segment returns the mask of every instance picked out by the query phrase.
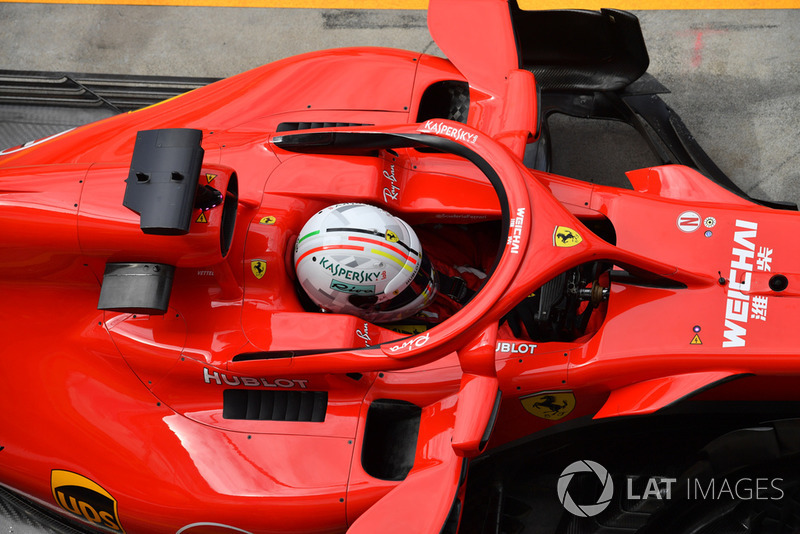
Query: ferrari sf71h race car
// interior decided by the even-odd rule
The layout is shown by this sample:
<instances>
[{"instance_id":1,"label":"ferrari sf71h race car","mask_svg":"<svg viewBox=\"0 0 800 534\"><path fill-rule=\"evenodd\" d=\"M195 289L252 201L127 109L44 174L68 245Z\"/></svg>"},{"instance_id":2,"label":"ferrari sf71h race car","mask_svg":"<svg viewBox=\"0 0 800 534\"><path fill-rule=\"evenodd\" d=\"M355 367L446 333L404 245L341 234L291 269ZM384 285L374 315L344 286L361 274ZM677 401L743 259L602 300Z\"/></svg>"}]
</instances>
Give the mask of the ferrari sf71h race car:
<instances>
[{"instance_id":1,"label":"ferrari sf71h race car","mask_svg":"<svg viewBox=\"0 0 800 534\"><path fill-rule=\"evenodd\" d=\"M800 358L790 340L800 295L799 256L790 245L800 223L792 206L750 199L716 167L658 95L664 88L646 72L649 60L637 19L626 11L523 11L512 0L430 1L429 31L448 59L393 49L349 48L294 56L204 87L171 100L0 152L3 409L0 413L0 492L4 506L49 532L202 533L353 532L640 533L795 532L800 526L797 467ZM314 213L339 202L377 205L418 231L424 253L435 259L447 244L461 251L483 248L484 276L470 289L442 276L437 295L456 307L450 317L414 317L383 323L318 308L299 287L293 254L303 226ZM629 172L630 188L604 186L552 174L547 116L555 114L626 121L641 132L663 164ZM345 254L315 250L338 277L339 289L361 297L370 292ZM400 254L396 235L379 229L356 244Z\"/></svg>"}]
</instances>

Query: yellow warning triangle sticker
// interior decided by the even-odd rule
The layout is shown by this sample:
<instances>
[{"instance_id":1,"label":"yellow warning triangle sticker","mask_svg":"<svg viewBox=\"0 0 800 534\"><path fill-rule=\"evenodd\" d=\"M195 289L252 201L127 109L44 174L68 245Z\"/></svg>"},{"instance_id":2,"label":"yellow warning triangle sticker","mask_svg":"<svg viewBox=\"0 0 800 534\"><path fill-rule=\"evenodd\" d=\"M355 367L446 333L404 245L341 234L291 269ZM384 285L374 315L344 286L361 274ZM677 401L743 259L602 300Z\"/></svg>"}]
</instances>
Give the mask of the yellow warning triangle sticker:
<instances>
[{"instance_id":1,"label":"yellow warning triangle sticker","mask_svg":"<svg viewBox=\"0 0 800 534\"><path fill-rule=\"evenodd\" d=\"M699 339L699 334L695 334L695 335L691 341L690 344L693 345L701 345L703 344L700 338Z\"/></svg>"},{"instance_id":2,"label":"yellow warning triangle sticker","mask_svg":"<svg viewBox=\"0 0 800 534\"><path fill-rule=\"evenodd\" d=\"M208 223L208 220L206 216L205 212L201 212L199 216L196 220L195 222L200 223Z\"/></svg>"},{"instance_id":3,"label":"yellow warning triangle sticker","mask_svg":"<svg viewBox=\"0 0 800 534\"><path fill-rule=\"evenodd\" d=\"M207 183L209 183L213 181L217 176L216 174L209 174L207 173L206 175Z\"/></svg>"}]
</instances>

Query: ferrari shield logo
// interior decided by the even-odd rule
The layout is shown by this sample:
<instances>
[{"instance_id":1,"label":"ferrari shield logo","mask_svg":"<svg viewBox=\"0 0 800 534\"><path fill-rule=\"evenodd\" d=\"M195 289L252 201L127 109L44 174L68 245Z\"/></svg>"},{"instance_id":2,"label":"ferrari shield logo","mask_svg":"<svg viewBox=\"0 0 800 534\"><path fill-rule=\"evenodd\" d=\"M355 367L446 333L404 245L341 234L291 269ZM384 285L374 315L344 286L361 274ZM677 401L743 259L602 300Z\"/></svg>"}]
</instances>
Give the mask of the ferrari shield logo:
<instances>
[{"instance_id":1,"label":"ferrari shield logo","mask_svg":"<svg viewBox=\"0 0 800 534\"><path fill-rule=\"evenodd\" d=\"M256 278L261 279L265 275L266 271L266 262L263 260L257 259L251 261L251 270Z\"/></svg>"},{"instance_id":2,"label":"ferrari shield logo","mask_svg":"<svg viewBox=\"0 0 800 534\"><path fill-rule=\"evenodd\" d=\"M394 243L399 242L399 237L393 231L389 230L387 230L385 234L385 237L387 241Z\"/></svg>"},{"instance_id":3,"label":"ferrari shield logo","mask_svg":"<svg viewBox=\"0 0 800 534\"><path fill-rule=\"evenodd\" d=\"M570 228L562 226L557 226L554 231L553 238L553 244L557 247L572 247L581 243L583 239L576 231Z\"/></svg>"},{"instance_id":4,"label":"ferrari shield logo","mask_svg":"<svg viewBox=\"0 0 800 534\"><path fill-rule=\"evenodd\" d=\"M574 394L570 391L550 391L535 394L521 398L520 400L523 406L528 412L537 417L549 420L558 420L568 415L575 408L576 402Z\"/></svg>"}]
</instances>

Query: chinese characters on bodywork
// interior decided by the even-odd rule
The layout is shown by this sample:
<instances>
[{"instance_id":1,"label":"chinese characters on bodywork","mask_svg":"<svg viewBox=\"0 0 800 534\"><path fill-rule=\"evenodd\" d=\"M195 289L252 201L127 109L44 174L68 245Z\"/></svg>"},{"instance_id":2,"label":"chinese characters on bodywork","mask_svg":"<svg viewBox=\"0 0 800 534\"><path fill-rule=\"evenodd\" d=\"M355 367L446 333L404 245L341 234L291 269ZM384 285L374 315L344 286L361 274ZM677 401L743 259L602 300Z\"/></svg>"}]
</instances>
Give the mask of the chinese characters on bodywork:
<instances>
[{"instance_id":1,"label":"chinese characters on bodywork","mask_svg":"<svg viewBox=\"0 0 800 534\"><path fill-rule=\"evenodd\" d=\"M757 245L758 223L744 220L736 220L731 257L725 314L725 323L723 347L745 347L748 320L766 321L769 297L762 295L750 295L752 277L753 271L772 272L772 258L773 248Z\"/></svg>"}]
</instances>

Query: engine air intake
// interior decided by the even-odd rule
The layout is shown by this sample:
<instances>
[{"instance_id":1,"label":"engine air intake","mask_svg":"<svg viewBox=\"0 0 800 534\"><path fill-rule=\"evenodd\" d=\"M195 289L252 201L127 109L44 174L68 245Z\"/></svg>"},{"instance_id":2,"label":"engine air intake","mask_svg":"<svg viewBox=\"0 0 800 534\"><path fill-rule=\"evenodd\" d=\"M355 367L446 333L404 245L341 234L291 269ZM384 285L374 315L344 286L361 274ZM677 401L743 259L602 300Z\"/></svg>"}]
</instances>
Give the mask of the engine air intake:
<instances>
[{"instance_id":1,"label":"engine air intake","mask_svg":"<svg viewBox=\"0 0 800 534\"><path fill-rule=\"evenodd\" d=\"M371 403L368 412L363 441L361 462L364 469L370 476L383 480L399 481L404 480L413 467L421 419L422 409L407 401L391 399L377 399Z\"/></svg>"}]
</instances>

